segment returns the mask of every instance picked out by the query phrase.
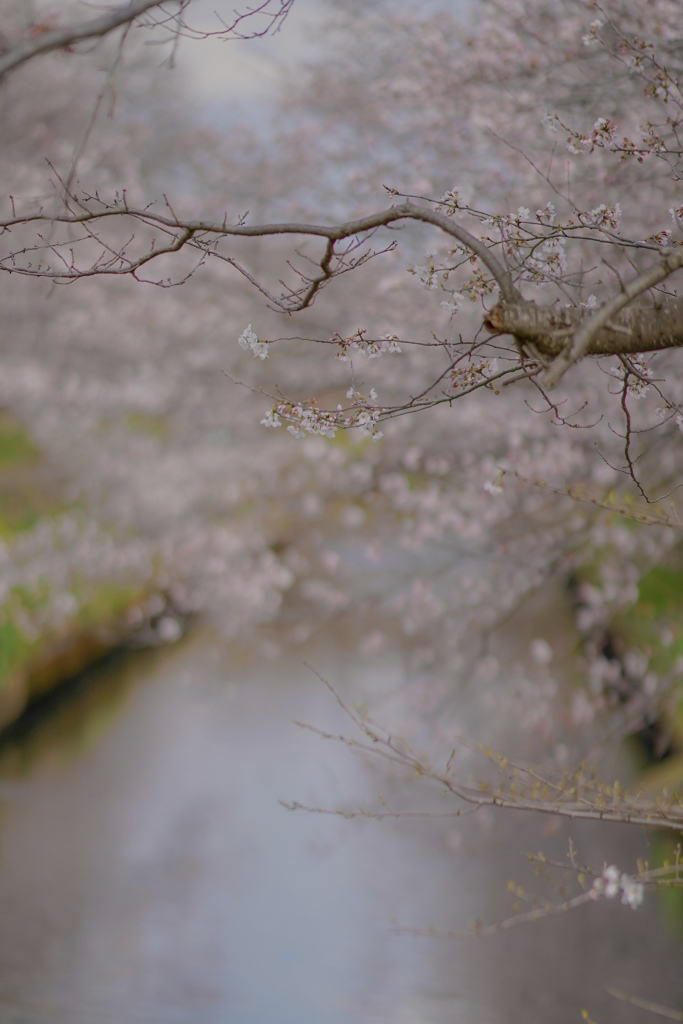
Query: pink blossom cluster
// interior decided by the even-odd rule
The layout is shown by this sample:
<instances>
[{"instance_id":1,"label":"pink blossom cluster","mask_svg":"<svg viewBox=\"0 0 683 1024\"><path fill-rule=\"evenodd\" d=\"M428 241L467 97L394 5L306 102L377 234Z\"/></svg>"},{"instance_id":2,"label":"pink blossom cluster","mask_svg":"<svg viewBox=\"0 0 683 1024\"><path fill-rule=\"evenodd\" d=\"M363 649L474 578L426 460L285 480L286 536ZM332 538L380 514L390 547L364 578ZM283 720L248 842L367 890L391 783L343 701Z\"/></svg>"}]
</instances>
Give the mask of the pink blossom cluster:
<instances>
[{"instance_id":1,"label":"pink blossom cluster","mask_svg":"<svg viewBox=\"0 0 683 1024\"><path fill-rule=\"evenodd\" d=\"M591 898L597 900L601 898L612 899L621 894L621 902L635 910L642 904L644 896L644 884L626 873L621 873L615 865L606 865L601 875L596 878L590 891Z\"/></svg>"}]
</instances>

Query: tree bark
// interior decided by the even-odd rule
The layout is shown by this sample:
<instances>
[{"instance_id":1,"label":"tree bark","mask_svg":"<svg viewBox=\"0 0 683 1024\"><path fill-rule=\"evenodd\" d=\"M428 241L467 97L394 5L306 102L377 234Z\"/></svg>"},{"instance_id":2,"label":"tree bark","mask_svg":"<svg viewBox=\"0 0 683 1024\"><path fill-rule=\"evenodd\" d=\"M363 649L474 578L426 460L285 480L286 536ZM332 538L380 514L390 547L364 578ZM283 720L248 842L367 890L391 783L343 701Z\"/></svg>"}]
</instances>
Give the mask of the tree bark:
<instances>
[{"instance_id":1,"label":"tree bark","mask_svg":"<svg viewBox=\"0 0 683 1024\"><path fill-rule=\"evenodd\" d=\"M641 305L628 307L614 316L607 325L599 329L590 342L585 354L594 356L629 355L683 346L683 296L658 305ZM522 346L531 345L542 357L553 359L561 354L576 331L595 315L594 310L575 307L539 306L532 302L498 304L484 318L484 326L491 333L512 335Z\"/></svg>"}]
</instances>

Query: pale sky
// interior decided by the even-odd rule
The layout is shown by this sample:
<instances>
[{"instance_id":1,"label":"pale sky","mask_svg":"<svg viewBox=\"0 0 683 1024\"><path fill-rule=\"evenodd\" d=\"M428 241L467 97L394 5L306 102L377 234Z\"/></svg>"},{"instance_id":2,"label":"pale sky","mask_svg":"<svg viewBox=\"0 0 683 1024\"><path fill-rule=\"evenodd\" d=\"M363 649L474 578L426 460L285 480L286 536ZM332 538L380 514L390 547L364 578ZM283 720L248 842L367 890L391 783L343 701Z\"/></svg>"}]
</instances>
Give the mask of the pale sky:
<instances>
[{"instance_id":1,"label":"pale sky","mask_svg":"<svg viewBox=\"0 0 683 1024\"><path fill-rule=\"evenodd\" d=\"M296 0L279 33L261 39L227 42L209 39L197 41L183 40L176 63L187 75L187 84L195 100L214 117L216 105L231 99L242 104L264 105L276 94L280 81L278 68L294 66L314 53L315 39L312 33L323 21L326 8L340 0ZM211 31L220 27L216 12L228 23L236 10L245 10L246 3L235 0L193 0L187 19L201 30ZM409 0L417 9L424 10L442 7L464 11L474 0Z\"/></svg>"},{"instance_id":2,"label":"pale sky","mask_svg":"<svg viewBox=\"0 0 683 1024\"><path fill-rule=\"evenodd\" d=\"M279 80L277 67L290 65L310 53L309 30L321 21L325 4L317 0L297 0L279 32L266 38L243 41L223 42L211 39L197 41L183 40L178 55L177 64L187 75L187 84L199 102L211 105L229 98L241 101L267 101L275 94ZM195 0L188 15L192 25L209 31L220 27L215 12L228 22L236 7L235 0Z\"/></svg>"}]
</instances>

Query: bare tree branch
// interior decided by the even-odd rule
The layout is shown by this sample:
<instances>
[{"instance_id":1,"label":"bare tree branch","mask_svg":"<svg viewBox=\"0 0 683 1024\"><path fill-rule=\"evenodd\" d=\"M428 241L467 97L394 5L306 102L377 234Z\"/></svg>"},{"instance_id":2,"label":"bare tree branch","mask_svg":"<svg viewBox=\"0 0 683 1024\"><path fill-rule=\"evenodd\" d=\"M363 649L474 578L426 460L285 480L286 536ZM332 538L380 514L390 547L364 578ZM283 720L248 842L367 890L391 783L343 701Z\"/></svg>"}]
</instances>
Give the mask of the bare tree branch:
<instances>
[{"instance_id":1,"label":"bare tree branch","mask_svg":"<svg viewBox=\"0 0 683 1024\"><path fill-rule=\"evenodd\" d=\"M617 999L672 1021L683 1022L683 1013L667 1006L626 993L610 986L606 986L605 991Z\"/></svg>"},{"instance_id":2,"label":"bare tree branch","mask_svg":"<svg viewBox=\"0 0 683 1024\"><path fill-rule=\"evenodd\" d=\"M157 16L148 23L154 28L166 27L177 40L181 36L193 39L203 39L215 36L242 40L261 37L279 30L291 10L294 0L277 0L277 9L270 9L272 0L266 0L241 12L234 10L232 21L225 21L215 12L220 27L211 31L194 28L184 20L183 13L193 0L173 0L168 11L169 0L130 0L98 17L59 28L50 29L43 24L26 39L0 53L0 77L20 65L44 53L68 47L80 41L101 38L120 26L129 25L147 11L158 10ZM260 26L250 31L241 31L242 22L255 19Z\"/></svg>"},{"instance_id":3,"label":"bare tree branch","mask_svg":"<svg viewBox=\"0 0 683 1024\"><path fill-rule=\"evenodd\" d=\"M160 0L130 0L130 1L105 14L98 17L59 28L36 35L12 47L0 56L0 77L16 67L39 55L58 49L62 49L82 40L102 37L122 25L128 24L140 15L151 8L161 6Z\"/></svg>"},{"instance_id":4,"label":"bare tree branch","mask_svg":"<svg viewBox=\"0 0 683 1024\"><path fill-rule=\"evenodd\" d=\"M584 356L622 356L683 346L683 298L675 298L656 305L630 305L638 296L683 267L683 250L665 255L658 264L625 284L620 292L598 310L571 306L544 306L525 300L501 260L486 244L445 215L410 200L358 219L331 225L294 222L253 224L220 222L179 218L170 212L158 213L154 209L130 207L126 198L107 205L97 197L68 194L64 210L52 212L45 209L0 220L0 231L9 232L15 227L44 224L83 225L92 241L98 241L95 225L124 218L150 229L161 230L167 239L159 246L152 241L144 253L127 253L134 236L123 246L116 246L116 258L108 261L96 260L83 267L61 257L58 244L29 247L0 258L0 270L63 281L93 276L134 274L138 267L189 243L206 254L220 258L234 266L278 308L291 313L308 307L328 281L361 265L365 259L347 260L348 252L336 254L335 243L350 240L354 249L381 227L391 228L403 221L416 221L436 226L480 260L500 290L502 300L485 315L484 327L493 334L511 334L522 347L528 346L541 363L551 363L541 384L544 389L553 386L576 361ZM215 240L222 238L259 238L279 235L294 235L327 240L326 250L317 262L321 272L313 277L301 275L302 288L289 289L278 299L233 259L216 251ZM20 256L42 250L57 256L61 266L19 262ZM101 208L91 208L96 201Z\"/></svg>"},{"instance_id":5,"label":"bare tree branch","mask_svg":"<svg viewBox=\"0 0 683 1024\"><path fill-rule=\"evenodd\" d=\"M451 770L449 762L444 770L432 766L425 758L411 750L401 739L374 723L345 701L329 681L314 669L314 673L326 687L360 734L361 738L329 732L302 722L294 723L323 738L408 770L415 777L420 777L437 784L443 792L463 802L467 808L456 807L451 814L457 818L466 810L488 806L546 814L577 820L607 821L680 831L683 826L683 795L677 792L667 799L649 799L622 791L617 783L612 786L604 784L584 764L576 771L563 776L515 762L483 748L481 752L500 772L497 783L475 782L471 777L459 778ZM328 810L294 802L283 804L287 809L329 814ZM341 817L347 812L339 810Z\"/></svg>"},{"instance_id":6,"label":"bare tree branch","mask_svg":"<svg viewBox=\"0 0 683 1024\"><path fill-rule=\"evenodd\" d=\"M446 216L409 202L386 209L362 218L331 226L300 223L277 223L256 225L219 223L203 221L186 221L156 213L148 209L134 209L124 205L106 207L102 210L84 209L83 202L71 195L70 199L82 209L82 214L69 209L64 213L50 214L46 212L17 216L0 221L0 229L8 230L15 226L48 221L71 225L82 224L120 217L129 217L148 226L159 226L170 231L188 232L188 236L209 235L228 237L264 237L278 235L296 235L325 238L331 243L367 233L384 226L388 227L403 219L433 224L454 238L480 259L496 282L506 302L522 302L522 297L514 286L510 275L496 256L478 239ZM76 269L61 271L19 267L15 263L11 266L0 263L0 268L32 276L43 276L66 279L83 276L83 272ZM129 273L130 269L122 258L121 269L103 271L92 268L91 273ZM327 249L321 265L324 280L331 276L328 266L330 253ZM146 259L154 258L157 253L151 250ZM159 252L168 252L166 246Z\"/></svg>"}]
</instances>

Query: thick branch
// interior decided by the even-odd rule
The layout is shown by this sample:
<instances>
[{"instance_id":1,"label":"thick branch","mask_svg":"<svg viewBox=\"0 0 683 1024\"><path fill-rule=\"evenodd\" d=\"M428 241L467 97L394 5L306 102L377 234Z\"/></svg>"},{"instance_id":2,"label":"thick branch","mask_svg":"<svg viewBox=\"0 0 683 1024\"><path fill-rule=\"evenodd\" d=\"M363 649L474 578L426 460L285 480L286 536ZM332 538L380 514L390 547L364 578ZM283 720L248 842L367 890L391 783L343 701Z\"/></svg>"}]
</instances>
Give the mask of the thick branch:
<instances>
[{"instance_id":1,"label":"thick branch","mask_svg":"<svg viewBox=\"0 0 683 1024\"><path fill-rule=\"evenodd\" d=\"M583 355L600 356L617 355L631 355L671 348L683 347L683 296L658 305L641 305L629 307L610 317L609 323L594 329L601 312L577 307L539 306L532 302L522 302L496 305L487 315L483 325L492 333L513 335L520 344L532 346L540 355L550 360L565 354L568 337L578 337L581 330L588 339Z\"/></svg>"},{"instance_id":2,"label":"thick branch","mask_svg":"<svg viewBox=\"0 0 683 1024\"><path fill-rule=\"evenodd\" d=\"M664 280L683 265L683 252L663 256L660 263L622 286L621 292L603 304L591 317L583 322L565 349L546 370L541 379L542 387L549 389L555 386L568 369L588 352L592 339L623 309L636 298L652 287Z\"/></svg>"},{"instance_id":3,"label":"thick branch","mask_svg":"<svg viewBox=\"0 0 683 1024\"><path fill-rule=\"evenodd\" d=\"M129 23L141 14L153 7L160 6L161 0L131 0L116 9L98 17L42 33L13 46L8 50L0 55L0 76L40 54L67 47L78 41L101 37L107 34L116 28Z\"/></svg>"}]
</instances>

